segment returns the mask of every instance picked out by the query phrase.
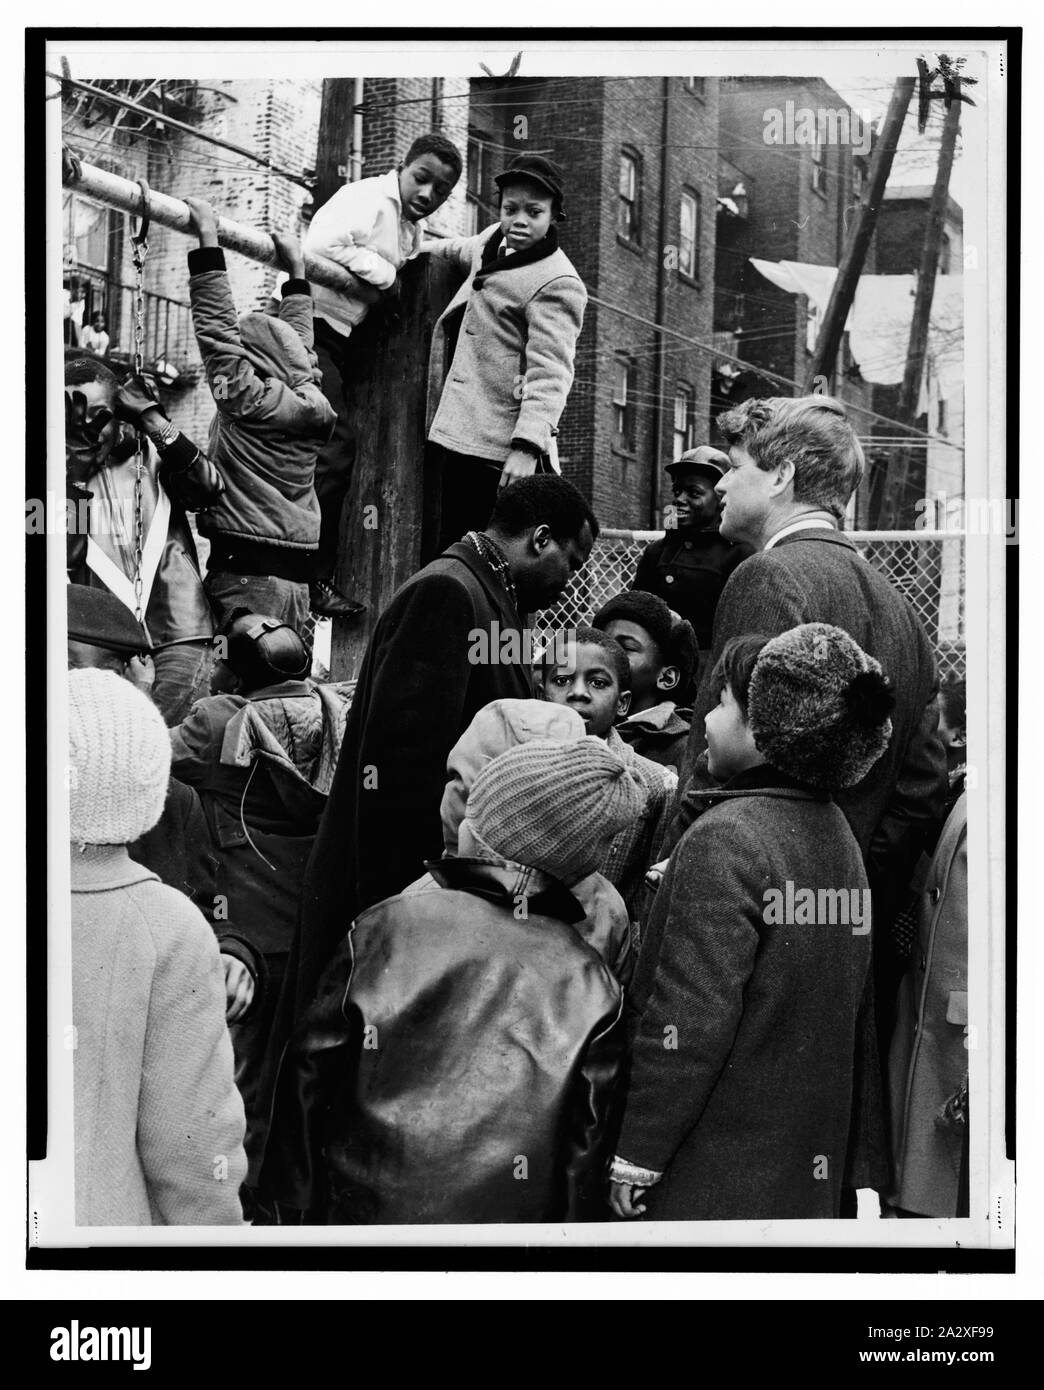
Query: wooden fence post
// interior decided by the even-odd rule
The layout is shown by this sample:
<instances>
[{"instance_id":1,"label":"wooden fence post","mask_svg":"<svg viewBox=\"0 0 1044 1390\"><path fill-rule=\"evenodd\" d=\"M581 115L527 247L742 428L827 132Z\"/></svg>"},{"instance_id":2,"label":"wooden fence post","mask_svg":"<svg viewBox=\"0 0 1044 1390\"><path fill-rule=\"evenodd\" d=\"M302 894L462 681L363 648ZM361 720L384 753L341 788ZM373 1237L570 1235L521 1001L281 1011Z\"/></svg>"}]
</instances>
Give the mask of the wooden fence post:
<instances>
[{"instance_id":1,"label":"wooden fence post","mask_svg":"<svg viewBox=\"0 0 1044 1390\"><path fill-rule=\"evenodd\" d=\"M349 421L357 442L351 485L342 515L336 581L342 591L368 604L366 613L358 620L334 620L330 676L337 681L355 678L378 618L395 591L419 568L426 513L430 524L436 502L424 469L426 398L429 351L433 325L460 283L460 272L442 260L422 256L402 268L401 279L401 322L390 328L377 308L358 330L360 341L353 345L353 357L362 356L350 394Z\"/></svg>"}]
</instances>

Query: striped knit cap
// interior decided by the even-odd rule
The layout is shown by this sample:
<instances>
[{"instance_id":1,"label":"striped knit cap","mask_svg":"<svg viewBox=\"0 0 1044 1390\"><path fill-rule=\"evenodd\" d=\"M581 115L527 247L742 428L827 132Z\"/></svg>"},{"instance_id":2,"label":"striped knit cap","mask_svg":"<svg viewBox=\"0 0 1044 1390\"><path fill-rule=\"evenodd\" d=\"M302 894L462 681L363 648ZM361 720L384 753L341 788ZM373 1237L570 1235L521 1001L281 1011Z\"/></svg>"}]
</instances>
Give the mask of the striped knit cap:
<instances>
[{"instance_id":1,"label":"striped knit cap","mask_svg":"<svg viewBox=\"0 0 1044 1390\"><path fill-rule=\"evenodd\" d=\"M72 843L120 845L134 841L157 823L163 812L170 773L171 755L170 735L158 710L142 692L114 672L89 668L68 672L70 835Z\"/></svg>"},{"instance_id":2,"label":"striped knit cap","mask_svg":"<svg viewBox=\"0 0 1044 1390\"><path fill-rule=\"evenodd\" d=\"M478 776L468 797L467 816L482 842L508 860L540 869L569 885L596 871L604 856L607 842L641 815L647 796L620 759L598 738L589 736L567 743L543 739L528 741L494 758Z\"/></svg>"}]
</instances>

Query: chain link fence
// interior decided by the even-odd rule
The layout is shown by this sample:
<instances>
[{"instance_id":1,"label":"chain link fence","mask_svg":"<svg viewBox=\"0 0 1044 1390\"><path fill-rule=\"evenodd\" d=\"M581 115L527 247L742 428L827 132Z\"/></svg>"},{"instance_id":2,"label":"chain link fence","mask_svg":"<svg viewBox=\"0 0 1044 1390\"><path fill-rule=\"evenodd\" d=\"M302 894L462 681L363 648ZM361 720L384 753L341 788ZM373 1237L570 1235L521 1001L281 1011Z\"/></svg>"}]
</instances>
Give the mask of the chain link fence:
<instances>
[{"instance_id":1,"label":"chain link fence","mask_svg":"<svg viewBox=\"0 0 1044 1390\"><path fill-rule=\"evenodd\" d=\"M959 533L926 531L846 533L866 559L881 571L912 603L936 651L940 681L965 678L964 539ZM575 575L564 598L556 606L537 615L536 626L543 631L585 625L604 602L632 584L639 558L647 544L662 537L661 531L602 530L585 567Z\"/></svg>"}]
</instances>

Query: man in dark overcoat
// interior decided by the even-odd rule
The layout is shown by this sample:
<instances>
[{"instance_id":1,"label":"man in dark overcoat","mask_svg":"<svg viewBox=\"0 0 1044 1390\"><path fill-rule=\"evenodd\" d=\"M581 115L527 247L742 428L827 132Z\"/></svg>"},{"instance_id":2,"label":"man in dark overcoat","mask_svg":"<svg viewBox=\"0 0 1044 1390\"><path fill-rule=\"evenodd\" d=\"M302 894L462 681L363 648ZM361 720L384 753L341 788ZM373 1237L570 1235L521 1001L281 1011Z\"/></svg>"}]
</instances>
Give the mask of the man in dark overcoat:
<instances>
[{"instance_id":1,"label":"man in dark overcoat","mask_svg":"<svg viewBox=\"0 0 1044 1390\"><path fill-rule=\"evenodd\" d=\"M330 794L305 878L295 997L298 1012L309 1003L320 974L355 917L366 908L397 892L424 873L424 861L441 857L443 845L440 805L447 778L447 755L480 709L497 698L532 698L532 635L522 630L526 615L558 601L572 576L586 561L598 532L598 522L578 489L555 474L525 477L501 491L485 532L470 532L414 576L397 592L378 622L363 661Z\"/></svg>"}]
</instances>

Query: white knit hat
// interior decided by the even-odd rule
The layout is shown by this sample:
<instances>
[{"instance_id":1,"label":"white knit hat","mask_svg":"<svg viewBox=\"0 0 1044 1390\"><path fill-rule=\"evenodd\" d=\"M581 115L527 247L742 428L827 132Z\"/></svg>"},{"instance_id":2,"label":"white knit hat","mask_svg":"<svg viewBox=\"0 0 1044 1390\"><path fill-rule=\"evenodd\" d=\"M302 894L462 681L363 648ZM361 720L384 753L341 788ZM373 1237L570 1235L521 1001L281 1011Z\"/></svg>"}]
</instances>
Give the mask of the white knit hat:
<instances>
[{"instance_id":1,"label":"white knit hat","mask_svg":"<svg viewBox=\"0 0 1044 1390\"><path fill-rule=\"evenodd\" d=\"M88 668L68 672L69 725L70 840L75 843L120 845L133 841L156 825L163 812L170 773L171 755L170 735L159 712L146 695L114 672Z\"/></svg>"}]
</instances>

